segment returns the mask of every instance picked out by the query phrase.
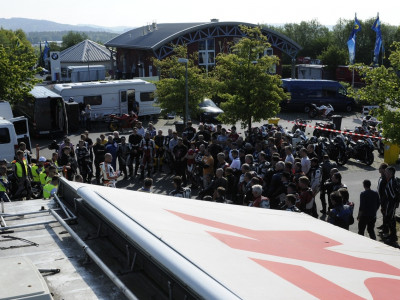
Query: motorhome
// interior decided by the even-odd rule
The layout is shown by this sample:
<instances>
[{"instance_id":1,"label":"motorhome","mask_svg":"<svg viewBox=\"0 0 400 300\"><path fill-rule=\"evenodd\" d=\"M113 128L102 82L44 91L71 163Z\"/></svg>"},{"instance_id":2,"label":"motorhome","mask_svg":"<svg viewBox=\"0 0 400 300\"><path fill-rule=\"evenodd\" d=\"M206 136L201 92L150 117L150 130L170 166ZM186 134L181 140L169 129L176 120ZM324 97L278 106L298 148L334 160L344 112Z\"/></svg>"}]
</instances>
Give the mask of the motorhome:
<instances>
[{"instance_id":1,"label":"motorhome","mask_svg":"<svg viewBox=\"0 0 400 300\"><path fill-rule=\"evenodd\" d=\"M92 118L101 118L106 115L113 114L123 115L133 110L135 100L139 105L139 116L154 115L160 115L161 109L157 105L153 95L156 88L154 84L140 79L133 79L129 80L103 81L94 82L54 84L54 91L63 97L66 102L71 98L75 101L84 105L82 106L90 105L92 110Z\"/></svg>"},{"instance_id":2,"label":"motorhome","mask_svg":"<svg viewBox=\"0 0 400 300\"><path fill-rule=\"evenodd\" d=\"M22 101L15 104L14 109L16 113L27 117L31 131L36 136L50 136L66 134L68 126L65 104L61 96L42 86L35 86L29 93L29 95Z\"/></svg>"},{"instance_id":3,"label":"motorhome","mask_svg":"<svg viewBox=\"0 0 400 300\"><path fill-rule=\"evenodd\" d=\"M29 132L28 122L27 118L23 117L14 117L9 102L5 101L0 101L0 159L5 159L9 162L13 161L15 154L15 150L17 149L20 142L25 142L29 151L31 148L31 144Z\"/></svg>"}]
</instances>

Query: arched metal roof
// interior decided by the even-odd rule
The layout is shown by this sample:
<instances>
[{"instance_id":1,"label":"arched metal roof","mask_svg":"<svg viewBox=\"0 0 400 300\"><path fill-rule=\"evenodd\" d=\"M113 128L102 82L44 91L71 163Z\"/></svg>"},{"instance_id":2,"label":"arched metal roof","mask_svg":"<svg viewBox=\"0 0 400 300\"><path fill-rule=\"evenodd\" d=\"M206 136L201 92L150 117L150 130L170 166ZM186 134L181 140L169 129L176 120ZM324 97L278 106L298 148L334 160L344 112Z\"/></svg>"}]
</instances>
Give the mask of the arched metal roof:
<instances>
[{"instance_id":1,"label":"arched metal roof","mask_svg":"<svg viewBox=\"0 0 400 300\"><path fill-rule=\"evenodd\" d=\"M220 37L242 37L246 35L240 29L239 25L244 25L250 27L255 27L260 25L240 22L210 22L206 23L167 23L150 25L134 29L120 35L104 44L109 47L136 49L152 50L156 58L162 59L169 55L173 52L173 45L191 44L206 39ZM262 32L266 35L271 46L280 50L290 56L291 58L295 58L299 50L301 50L301 46L287 37L277 32L267 28L262 28Z\"/></svg>"}]
</instances>

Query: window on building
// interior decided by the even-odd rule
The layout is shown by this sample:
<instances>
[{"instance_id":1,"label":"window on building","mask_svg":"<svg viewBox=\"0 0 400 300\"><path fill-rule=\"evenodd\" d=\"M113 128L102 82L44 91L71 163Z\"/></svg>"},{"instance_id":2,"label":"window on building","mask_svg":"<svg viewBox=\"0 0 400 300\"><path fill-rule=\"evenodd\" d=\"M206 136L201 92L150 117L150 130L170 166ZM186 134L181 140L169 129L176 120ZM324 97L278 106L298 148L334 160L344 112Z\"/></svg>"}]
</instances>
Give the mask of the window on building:
<instances>
[{"instance_id":1,"label":"window on building","mask_svg":"<svg viewBox=\"0 0 400 300\"><path fill-rule=\"evenodd\" d=\"M83 97L83 101L86 107L87 103L88 104L92 106L93 105L101 105L102 103L102 96L100 95L96 95L98 96L85 96Z\"/></svg>"},{"instance_id":2,"label":"window on building","mask_svg":"<svg viewBox=\"0 0 400 300\"><path fill-rule=\"evenodd\" d=\"M208 40L203 40L198 42L199 48L199 65L204 66L211 66L215 65L215 40L213 39L206 39Z\"/></svg>"}]
</instances>

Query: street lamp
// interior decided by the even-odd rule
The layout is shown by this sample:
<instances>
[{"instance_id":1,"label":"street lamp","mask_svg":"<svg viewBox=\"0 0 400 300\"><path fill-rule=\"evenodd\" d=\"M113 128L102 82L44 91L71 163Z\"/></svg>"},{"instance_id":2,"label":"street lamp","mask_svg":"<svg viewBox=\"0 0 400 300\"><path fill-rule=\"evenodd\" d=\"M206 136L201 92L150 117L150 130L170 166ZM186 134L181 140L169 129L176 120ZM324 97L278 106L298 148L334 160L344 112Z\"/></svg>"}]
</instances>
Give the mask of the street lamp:
<instances>
[{"instance_id":1,"label":"street lamp","mask_svg":"<svg viewBox=\"0 0 400 300\"><path fill-rule=\"evenodd\" d=\"M188 79L188 59L184 58L178 58L178 63L182 63L185 64L186 69L185 74L185 94L186 92L185 101L185 121L184 119L185 126L187 126L188 116Z\"/></svg>"}]
</instances>

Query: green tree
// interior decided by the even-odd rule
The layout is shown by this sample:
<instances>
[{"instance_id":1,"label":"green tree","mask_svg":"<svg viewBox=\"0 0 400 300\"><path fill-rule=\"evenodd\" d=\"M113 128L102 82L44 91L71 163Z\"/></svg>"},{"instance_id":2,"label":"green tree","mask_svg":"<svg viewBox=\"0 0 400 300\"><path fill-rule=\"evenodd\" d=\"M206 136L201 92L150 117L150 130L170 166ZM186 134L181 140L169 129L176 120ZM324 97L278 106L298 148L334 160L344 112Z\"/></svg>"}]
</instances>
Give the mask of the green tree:
<instances>
[{"instance_id":1,"label":"green tree","mask_svg":"<svg viewBox=\"0 0 400 300\"><path fill-rule=\"evenodd\" d=\"M209 77L194 63L197 59L197 55L192 55L188 57L187 48L186 46L177 46L174 50L174 54L162 60L154 59L154 64L160 72L160 79L157 83L155 81L156 89L155 95L162 109L166 112L175 112L178 114L182 114L186 117L185 111L186 91L185 83L186 81L186 65L178 62L178 58L188 58L188 99L189 113L190 111L192 115L197 113L199 104L210 92L212 83L212 79ZM185 125L187 120L185 119Z\"/></svg>"},{"instance_id":2,"label":"green tree","mask_svg":"<svg viewBox=\"0 0 400 300\"><path fill-rule=\"evenodd\" d=\"M350 95L354 97L370 104L379 105L379 109L375 111L377 118L382 121L383 136L388 139L397 144L400 144L400 67L400 42L396 42L391 46L392 50L389 59L391 66L389 67L382 66L375 68L371 68L365 65L357 65L353 67L363 76L366 86L357 90L350 88Z\"/></svg>"},{"instance_id":3,"label":"green tree","mask_svg":"<svg viewBox=\"0 0 400 300\"><path fill-rule=\"evenodd\" d=\"M321 55L318 56L318 60L319 58L325 66L326 64L329 71L334 72L339 65L344 65L348 59L348 53L343 49L335 45L329 45L327 49L323 51Z\"/></svg>"},{"instance_id":4,"label":"green tree","mask_svg":"<svg viewBox=\"0 0 400 300\"><path fill-rule=\"evenodd\" d=\"M219 54L216 59L216 67L214 73L217 82L216 87L218 92L218 96L225 100L220 104L225 113L220 116L222 121L229 124L233 124L240 120L244 128L247 125L250 130L252 121L260 121L267 118L275 116L279 111L279 105L280 101L287 98L287 96L281 87L282 84L279 76L270 74L271 67L279 62L277 57L273 56L264 56L264 51L270 47L266 37L262 34L259 27L249 28L242 25L241 30L246 34L238 43L233 46L231 54Z\"/></svg>"},{"instance_id":5,"label":"green tree","mask_svg":"<svg viewBox=\"0 0 400 300\"><path fill-rule=\"evenodd\" d=\"M67 34L62 37L62 49L66 49L79 43L87 39L88 39L88 35L85 33L81 32L77 32L69 31Z\"/></svg>"},{"instance_id":6,"label":"green tree","mask_svg":"<svg viewBox=\"0 0 400 300\"><path fill-rule=\"evenodd\" d=\"M34 75L36 71L35 67L37 62L37 58L33 48L22 30L12 31L10 30L0 29L0 99L9 101L11 104L16 102L22 100L39 80L35 79Z\"/></svg>"}]
</instances>

